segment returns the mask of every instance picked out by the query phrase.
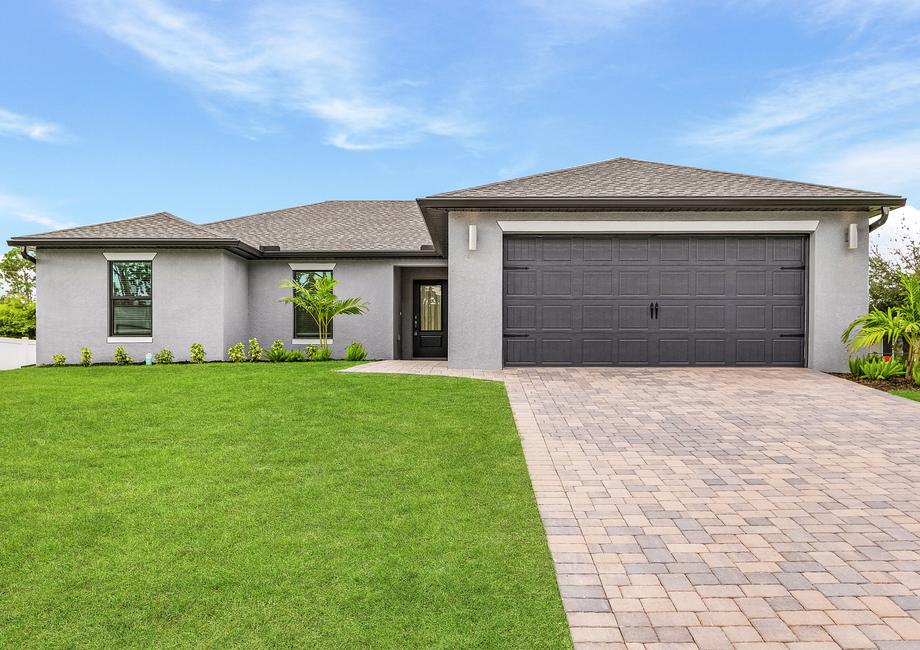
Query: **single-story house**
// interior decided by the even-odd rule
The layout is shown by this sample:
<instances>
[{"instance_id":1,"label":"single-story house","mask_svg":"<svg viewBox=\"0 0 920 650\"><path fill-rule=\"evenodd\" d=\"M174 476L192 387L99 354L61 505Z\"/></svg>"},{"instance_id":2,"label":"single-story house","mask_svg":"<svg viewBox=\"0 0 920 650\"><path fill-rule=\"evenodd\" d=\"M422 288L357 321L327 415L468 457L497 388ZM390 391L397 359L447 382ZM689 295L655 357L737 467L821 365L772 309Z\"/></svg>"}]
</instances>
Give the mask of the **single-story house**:
<instances>
[{"instance_id":1,"label":"single-story house","mask_svg":"<svg viewBox=\"0 0 920 650\"><path fill-rule=\"evenodd\" d=\"M184 359L192 342L202 342L210 359L224 359L228 346L255 336L266 345L277 338L292 348L316 342L315 322L279 299L290 293L280 283L332 274L340 296L362 298L370 307L366 315L337 318L333 325L333 355L340 356L353 339L365 344L371 358L446 358L452 368L498 369L504 366L609 366L686 365L803 366L832 371L845 370L847 355L839 336L849 322L867 309L869 232L886 221L889 209L906 204L901 196L621 158L403 201L329 201L202 224L192 223L166 212L10 239L8 244L34 250L37 261L38 363L49 363L56 352L76 361L83 345L100 361L110 360L117 344L137 358L165 347Z\"/></svg>"}]
</instances>

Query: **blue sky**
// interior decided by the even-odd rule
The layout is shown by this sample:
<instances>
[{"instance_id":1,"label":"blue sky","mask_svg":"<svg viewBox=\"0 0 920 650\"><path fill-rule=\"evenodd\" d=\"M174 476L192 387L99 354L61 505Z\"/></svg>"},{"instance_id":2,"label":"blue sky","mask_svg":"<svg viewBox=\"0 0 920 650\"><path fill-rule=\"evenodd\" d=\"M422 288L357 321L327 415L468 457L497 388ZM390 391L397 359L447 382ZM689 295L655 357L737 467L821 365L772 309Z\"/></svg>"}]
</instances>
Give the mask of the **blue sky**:
<instances>
[{"instance_id":1,"label":"blue sky","mask_svg":"<svg viewBox=\"0 0 920 650\"><path fill-rule=\"evenodd\" d=\"M624 156L900 193L920 204L920 0L703 1L631 0L510 0L495 2L432 2L168 0L42 0L6 4L0 28L0 238L164 210L201 222L334 198L409 198L549 169ZM901 220L920 224L920 212L908 207Z\"/></svg>"}]
</instances>

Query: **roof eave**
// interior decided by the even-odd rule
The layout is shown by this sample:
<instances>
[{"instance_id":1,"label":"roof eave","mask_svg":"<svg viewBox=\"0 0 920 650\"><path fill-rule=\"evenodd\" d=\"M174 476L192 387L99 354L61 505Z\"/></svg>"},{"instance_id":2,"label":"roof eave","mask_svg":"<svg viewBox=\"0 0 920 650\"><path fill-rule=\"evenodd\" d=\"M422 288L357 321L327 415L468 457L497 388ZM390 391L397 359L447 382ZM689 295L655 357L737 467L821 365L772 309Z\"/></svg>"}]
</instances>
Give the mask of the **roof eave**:
<instances>
[{"instance_id":1,"label":"roof eave","mask_svg":"<svg viewBox=\"0 0 920 650\"><path fill-rule=\"evenodd\" d=\"M660 197L470 197L455 196L449 197L432 196L418 199L418 204L423 211L427 208L492 208L649 208L728 208L785 207L792 208L815 207L852 207L857 208L902 207L907 203L904 197L892 195L869 195L864 196L806 197L706 197L684 196Z\"/></svg>"},{"instance_id":2,"label":"roof eave","mask_svg":"<svg viewBox=\"0 0 920 650\"><path fill-rule=\"evenodd\" d=\"M27 246L53 248L97 248L101 247L124 248L154 247L159 248L217 248L224 249L247 258L253 258L261 256L259 250L239 240L222 238L208 239L192 239L170 238L165 239L109 238L33 238L27 237L14 237L6 241L9 246Z\"/></svg>"}]
</instances>

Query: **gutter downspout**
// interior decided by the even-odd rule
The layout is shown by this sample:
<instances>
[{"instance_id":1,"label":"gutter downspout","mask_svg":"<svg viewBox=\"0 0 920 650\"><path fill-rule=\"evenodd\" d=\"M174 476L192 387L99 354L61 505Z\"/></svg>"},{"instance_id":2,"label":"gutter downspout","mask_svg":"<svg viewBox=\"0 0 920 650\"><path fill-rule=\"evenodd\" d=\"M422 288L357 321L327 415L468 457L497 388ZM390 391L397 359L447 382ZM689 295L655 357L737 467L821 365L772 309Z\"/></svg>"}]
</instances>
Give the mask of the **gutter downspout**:
<instances>
[{"instance_id":1,"label":"gutter downspout","mask_svg":"<svg viewBox=\"0 0 920 650\"><path fill-rule=\"evenodd\" d=\"M879 228L883 226L887 221L889 217L890 207L886 206L880 207L880 218L873 222L869 223L869 231L870 233Z\"/></svg>"},{"instance_id":2,"label":"gutter downspout","mask_svg":"<svg viewBox=\"0 0 920 650\"><path fill-rule=\"evenodd\" d=\"M20 246L20 252L22 257L27 260L34 264L36 263L36 258L28 253L28 246Z\"/></svg>"}]
</instances>

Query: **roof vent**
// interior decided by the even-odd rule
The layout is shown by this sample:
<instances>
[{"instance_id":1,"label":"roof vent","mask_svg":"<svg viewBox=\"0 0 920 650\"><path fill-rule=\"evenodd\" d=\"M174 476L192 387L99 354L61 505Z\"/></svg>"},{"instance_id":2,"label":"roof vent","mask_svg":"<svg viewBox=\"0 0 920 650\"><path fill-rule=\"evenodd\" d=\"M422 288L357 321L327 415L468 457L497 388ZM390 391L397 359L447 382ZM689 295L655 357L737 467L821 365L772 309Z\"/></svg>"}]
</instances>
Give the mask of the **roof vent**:
<instances>
[{"instance_id":1,"label":"roof vent","mask_svg":"<svg viewBox=\"0 0 920 650\"><path fill-rule=\"evenodd\" d=\"M276 245L260 245L259 249L263 252L280 252L280 246Z\"/></svg>"},{"instance_id":2,"label":"roof vent","mask_svg":"<svg viewBox=\"0 0 920 650\"><path fill-rule=\"evenodd\" d=\"M424 244L420 246L420 251L432 251L434 250L434 246L430 244Z\"/></svg>"}]
</instances>

